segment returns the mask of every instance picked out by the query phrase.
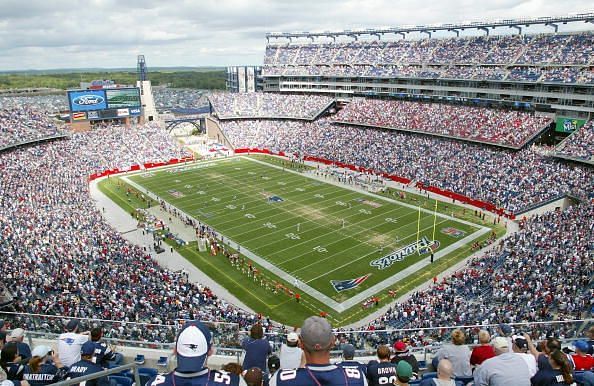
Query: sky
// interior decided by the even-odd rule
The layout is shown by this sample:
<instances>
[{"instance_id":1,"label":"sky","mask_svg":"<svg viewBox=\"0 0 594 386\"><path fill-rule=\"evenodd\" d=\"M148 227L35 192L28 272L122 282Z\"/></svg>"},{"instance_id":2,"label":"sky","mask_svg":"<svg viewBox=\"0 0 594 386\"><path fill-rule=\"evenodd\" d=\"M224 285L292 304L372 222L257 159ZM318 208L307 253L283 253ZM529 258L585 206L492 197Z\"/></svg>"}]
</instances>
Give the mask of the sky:
<instances>
[{"instance_id":1,"label":"sky","mask_svg":"<svg viewBox=\"0 0 594 386\"><path fill-rule=\"evenodd\" d=\"M144 54L148 67L202 66L260 65L263 60L267 32L318 31L459 22L531 17L567 15L573 13L594 12L592 0L450 0L430 1L408 0L186 0L42 0L0 0L0 71L70 68L135 68L137 55ZM581 23L569 29L594 29L594 24Z\"/></svg>"}]
</instances>

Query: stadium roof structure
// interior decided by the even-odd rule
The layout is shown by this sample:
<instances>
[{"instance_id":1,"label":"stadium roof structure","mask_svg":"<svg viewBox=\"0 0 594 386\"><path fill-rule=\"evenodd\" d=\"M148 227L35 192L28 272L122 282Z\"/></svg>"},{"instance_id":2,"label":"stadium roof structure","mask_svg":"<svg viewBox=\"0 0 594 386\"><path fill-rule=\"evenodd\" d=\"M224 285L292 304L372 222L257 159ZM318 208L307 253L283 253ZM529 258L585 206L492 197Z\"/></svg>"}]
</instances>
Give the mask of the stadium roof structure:
<instances>
[{"instance_id":1,"label":"stadium roof structure","mask_svg":"<svg viewBox=\"0 0 594 386\"><path fill-rule=\"evenodd\" d=\"M504 27L515 28L521 35L523 26L540 25L551 27L557 33L559 24L564 24L580 22L590 23L594 23L594 12L593 12L554 17L524 18L474 22L466 21L459 23L454 23L408 26L378 28L336 31L312 32L271 32L266 34L266 39L268 43L272 39L279 39L308 38L313 40L317 38L328 37L334 39L341 36L354 38L356 40L361 36L367 35L376 36L380 39L384 34L398 34L404 37L409 33L416 32L424 33L431 37L432 32L443 31L453 32L458 36L461 31L469 29L484 30L488 36L490 29Z\"/></svg>"}]
</instances>

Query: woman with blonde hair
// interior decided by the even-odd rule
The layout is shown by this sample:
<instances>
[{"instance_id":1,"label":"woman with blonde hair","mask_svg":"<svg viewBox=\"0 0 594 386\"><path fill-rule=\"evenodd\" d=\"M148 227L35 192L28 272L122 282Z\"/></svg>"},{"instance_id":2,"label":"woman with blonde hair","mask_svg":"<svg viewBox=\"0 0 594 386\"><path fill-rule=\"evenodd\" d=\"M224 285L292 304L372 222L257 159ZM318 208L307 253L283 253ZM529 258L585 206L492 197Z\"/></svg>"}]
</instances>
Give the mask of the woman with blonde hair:
<instances>
[{"instance_id":1,"label":"woman with blonde hair","mask_svg":"<svg viewBox=\"0 0 594 386\"><path fill-rule=\"evenodd\" d=\"M445 358L449 360L452 364L453 370L455 377L468 377L472 376L472 373L470 365L470 358L471 354L470 350L466 344L466 335L461 329L456 329L452 332L451 343L445 343L436 353L435 357L438 361Z\"/></svg>"}]
</instances>

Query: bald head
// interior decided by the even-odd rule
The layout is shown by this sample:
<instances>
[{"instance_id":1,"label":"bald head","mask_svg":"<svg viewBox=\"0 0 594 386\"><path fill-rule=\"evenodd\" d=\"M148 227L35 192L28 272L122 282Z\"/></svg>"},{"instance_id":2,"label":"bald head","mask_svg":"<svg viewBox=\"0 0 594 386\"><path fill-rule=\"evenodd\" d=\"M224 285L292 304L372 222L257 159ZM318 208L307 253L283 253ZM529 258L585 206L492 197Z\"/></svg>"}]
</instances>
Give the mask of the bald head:
<instances>
[{"instance_id":1,"label":"bald head","mask_svg":"<svg viewBox=\"0 0 594 386\"><path fill-rule=\"evenodd\" d=\"M439 361L439 362L437 370L438 378L442 380L449 380L453 378L454 378L453 367L451 362L447 359L443 359Z\"/></svg>"}]
</instances>

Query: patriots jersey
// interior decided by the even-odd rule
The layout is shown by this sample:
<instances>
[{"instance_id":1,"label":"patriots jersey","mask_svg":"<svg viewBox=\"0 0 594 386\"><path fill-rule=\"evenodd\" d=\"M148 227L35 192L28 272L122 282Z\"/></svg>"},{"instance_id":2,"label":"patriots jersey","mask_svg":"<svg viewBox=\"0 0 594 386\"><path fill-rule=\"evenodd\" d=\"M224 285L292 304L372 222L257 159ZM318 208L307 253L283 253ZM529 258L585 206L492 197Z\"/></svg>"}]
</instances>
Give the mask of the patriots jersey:
<instances>
[{"instance_id":1,"label":"patriots jersey","mask_svg":"<svg viewBox=\"0 0 594 386\"><path fill-rule=\"evenodd\" d=\"M344 368L352 368L359 369L366 377L367 371L367 366L357 361L353 360L347 360L339 363L336 363L337 366Z\"/></svg>"},{"instance_id":2,"label":"patriots jersey","mask_svg":"<svg viewBox=\"0 0 594 386\"><path fill-rule=\"evenodd\" d=\"M393 363L387 362L376 362L369 365L367 371L367 375L369 382L369 386L376 386L381 385L394 384L397 378L396 373L397 365Z\"/></svg>"},{"instance_id":3,"label":"patriots jersey","mask_svg":"<svg viewBox=\"0 0 594 386\"><path fill-rule=\"evenodd\" d=\"M175 371L167 374L160 374L148 381L145 386L200 386L204 385L213 386L247 386L243 378L239 377L238 375L223 371L211 370L205 368L199 372L189 373L180 373Z\"/></svg>"},{"instance_id":4,"label":"patriots jersey","mask_svg":"<svg viewBox=\"0 0 594 386\"><path fill-rule=\"evenodd\" d=\"M114 359L115 355L110 349L106 343L96 341L98 342L93 342L95 346L94 358L96 363L104 367L107 367L107 362Z\"/></svg>"},{"instance_id":5,"label":"patriots jersey","mask_svg":"<svg viewBox=\"0 0 594 386\"><path fill-rule=\"evenodd\" d=\"M100 372L104 370L102 367L90 361L86 360L80 360L72 365L69 369L67 376L69 380L71 379ZM109 386L110 383L106 375L99 378L86 381L84 384L86 386Z\"/></svg>"},{"instance_id":6,"label":"patriots jersey","mask_svg":"<svg viewBox=\"0 0 594 386\"><path fill-rule=\"evenodd\" d=\"M277 371L270 381L270 386L349 386L367 386L367 381L364 374L360 370L356 368L345 367L345 368L329 364L327 365L308 365L304 368L294 369L286 369Z\"/></svg>"},{"instance_id":7,"label":"patriots jersey","mask_svg":"<svg viewBox=\"0 0 594 386\"><path fill-rule=\"evenodd\" d=\"M25 368L23 378L24 380L28 381L31 386L43 386L47 385L61 381L65 379L69 368L63 367L59 369L54 365L47 363L45 363L40 366L38 373L33 372L28 364Z\"/></svg>"}]
</instances>

